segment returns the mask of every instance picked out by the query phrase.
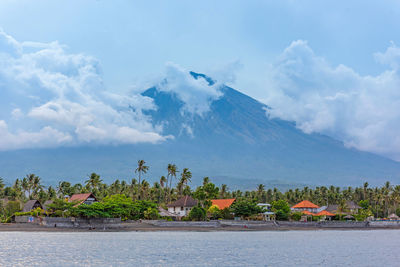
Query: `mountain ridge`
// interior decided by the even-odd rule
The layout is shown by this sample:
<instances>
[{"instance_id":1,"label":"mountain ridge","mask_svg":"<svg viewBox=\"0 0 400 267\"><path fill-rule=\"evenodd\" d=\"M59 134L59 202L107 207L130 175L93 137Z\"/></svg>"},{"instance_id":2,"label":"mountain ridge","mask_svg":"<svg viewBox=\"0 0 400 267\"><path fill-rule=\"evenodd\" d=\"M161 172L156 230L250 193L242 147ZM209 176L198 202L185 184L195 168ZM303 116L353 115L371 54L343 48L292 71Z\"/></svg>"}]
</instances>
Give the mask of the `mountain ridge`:
<instances>
[{"instance_id":1,"label":"mountain ridge","mask_svg":"<svg viewBox=\"0 0 400 267\"><path fill-rule=\"evenodd\" d=\"M365 180L372 184L380 184L387 180L391 181L400 178L400 163L367 152L345 147L342 142L321 134L307 134L296 128L295 123L268 117L266 111L268 106L226 85L221 85L219 89L221 93L220 97L210 102L209 111L200 115L182 111L184 103L176 93L163 91L156 87L149 88L141 94L151 98L158 109L145 111L145 115L149 116L154 126L163 125L163 136L171 135L175 137L160 144L144 144L117 146L107 146L65 147L53 149L36 149L0 152L0 176L16 178L32 172L42 176L46 182L64 179L80 182L91 172L97 172L107 180L118 178L128 180L132 177L135 163L139 159L145 159L151 168L147 178L152 181L157 181L161 175L166 175L166 167L168 163L176 163L180 169L187 167L192 171L194 183L199 183L202 177L208 176L217 182L235 186L241 185L254 186L259 183L270 185L311 185L332 184L341 186L362 184ZM205 80L212 87L216 82L204 74L191 72L192 78Z\"/></svg>"}]
</instances>

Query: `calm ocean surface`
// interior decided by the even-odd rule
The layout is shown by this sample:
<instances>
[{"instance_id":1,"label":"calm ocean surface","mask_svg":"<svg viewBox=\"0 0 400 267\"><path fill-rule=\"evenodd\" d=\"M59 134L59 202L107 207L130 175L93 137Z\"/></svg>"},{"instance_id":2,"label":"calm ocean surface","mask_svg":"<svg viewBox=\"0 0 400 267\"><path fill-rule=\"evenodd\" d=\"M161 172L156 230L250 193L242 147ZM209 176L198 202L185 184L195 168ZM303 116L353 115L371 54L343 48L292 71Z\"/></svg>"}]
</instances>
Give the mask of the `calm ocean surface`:
<instances>
[{"instance_id":1,"label":"calm ocean surface","mask_svg":"<svg viewBox=\"0 0 400 267\"><path fill-rule=\"evenodd\" d=\"M295 266L396 266L400 266L400 230L348 231L326 231L253 232L99 232L69 233L41 232L0 232L0 266Z\"/></svg>"}]
</instances>

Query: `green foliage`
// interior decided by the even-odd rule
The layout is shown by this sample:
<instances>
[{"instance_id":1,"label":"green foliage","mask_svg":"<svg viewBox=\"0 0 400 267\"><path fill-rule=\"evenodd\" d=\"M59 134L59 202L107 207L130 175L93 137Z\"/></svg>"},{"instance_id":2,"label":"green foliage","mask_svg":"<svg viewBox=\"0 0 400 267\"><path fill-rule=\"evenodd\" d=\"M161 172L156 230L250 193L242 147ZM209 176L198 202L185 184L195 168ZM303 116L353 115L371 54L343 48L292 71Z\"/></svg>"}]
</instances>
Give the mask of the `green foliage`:
<instances>
[{"instance_id":1,"label":"green foliage","mask_svg":"<svg viewBox=\"0 0 400 267\"><path fill-rule=\"evenodd\" d=\"M230 208L227 208L220 210L221 218L226 220L230 220L234 219L234 216Z\"/></svg>"},{"instance_id":2,"label":"green foliage","mask_svg":"<svg viewBox=\"0 0 400 267\"><path fill-rule=\"evenodd\" d=\"M151 220L155 220L159 218L159 214L157 209L155 208L148 207L146 211L144 211L144 219Z\"/></svg>"},{"instance_id":3,"label":"green foliage","mask_svg":"<svg viewBox=\"0 0 400 267\"><path fill-rule=\"evenodd\" d=\"M275 211L276 220L288 220L290 212L290 207L286 200L280 199L282 200L273 201L271 204L271 208L274 213Z\"/></svg>"},{"instance_id":4,"label":"green foliage","mask_svg":"<svg viewBox=\"0 0 400 267\"><path fill-rule=\"evenodd\" d=\"M134 201L124 195L120 194L116 194L105 198L102 202L96 202L90 205L83 204L76 207L70 208L71 214L77 217L94 218L120 218L124 220L129 219L135 220L142 219L157 219L159 216L157 206L155 203L148 201L143 200L139 201Z\"/></svg>"},{"instance_id":5,"label":"green foliage","mask_svg":"<svg viewBox=\"0 0 400 267\"><path fill-rule=\"evenodd\" d=\"M70 210L73 206L77 204L77 202L69 202L63 199L55 199L52 204L47 205L47 208L50 213L58 211L63 211Z\"/></svg>"},{"instance_id":6,"label":"green foliage","mask_svg":"<svg viewBox=\"0 0 400 267\"><path fill-rule=\"evenodd\" d=\"M198 187L194 193L194 198L198 199L203 206L208 208L209 207L211 206L211 201L209 200L217 198L219 193L219 188L215 186L216 185L212 183L207 181L203 185Z\"/></svg>"},{"instance_id":7,"label":"green foliage","mask_svg":"<svg viewBox=\"0 0 400 267\"><path fill-rule=\"evenodd\" d=\"M370 205L368 200L362 200L359 202L359 206L363 208L361 209L367 209L371 206Z\"/></svg>"},{"instance_id":8,"label":"green foliage","mask_svg":"<svg viewBox=\"0 0 400 267\"><path fill-rule=\"evenodd\" d=\"M237 201L233 203L232 208L233 214L234 212L235 216L242 217L249 217L249 216L258 214L262 212L263 212L263 208L258 206L257 207L257 203L250 201L244 200L240 200L242 201Z\"/></svg>"},{"instance_id":9,"label":"green foliage","mask_svg":"<svg viewBox=\"0 0 400 267\"><path fill-rule=\"evenodd\" d=\"M210 207L207 211L207 217L214 220L221 218L222 218L222 213L220 209L219 210L218 206L214 205Z\"/></svg>"},{"instance_id":10,"label":"green foliage","mask_svg":"<svg viewBox=\"0 0 400 267\"><path fill-rule=\"evenodd\" d=\"M291 220L296 221L300 221L301 217L302 217L302 213L300 212L294 212L290 214L290 216Z\"/></svg>"},{"instance_id":11,"label":"green foliage","mask_svg":"<svg viewBox=\"0 0 400 267\"><path fill-rule=\"evenodd\" d=\"M6 205L5 206L5 212L7 217L8 217L12 215L16 212L19 212L21 208L20 207L20 203L17 201L8 201Z\"/></svg>"},{"instance_id":12,"label":"green foliage","mask_svg":"<svg viewBox=\"0 0 400 267\"><path fill-rule=\"evenodd\" d=\"M196 221L204 221L206 218L206 210L204 208L197 206L196 206L192 208L189 214L189 220Z\"/></svg>"}]
</instances>

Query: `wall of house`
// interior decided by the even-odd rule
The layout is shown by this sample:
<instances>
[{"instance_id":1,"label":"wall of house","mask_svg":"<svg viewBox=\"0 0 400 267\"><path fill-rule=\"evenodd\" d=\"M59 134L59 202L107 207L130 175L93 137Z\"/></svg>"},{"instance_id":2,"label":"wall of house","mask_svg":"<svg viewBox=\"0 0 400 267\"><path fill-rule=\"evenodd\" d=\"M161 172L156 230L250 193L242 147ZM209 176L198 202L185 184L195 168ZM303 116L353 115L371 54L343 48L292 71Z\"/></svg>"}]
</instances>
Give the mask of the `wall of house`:
<instances>
[{"instance_id":1,"label":"wall of house","mask_svg":"<svg viewBox=\"0 0 400 267\"><path fill-rule=\"evenodd\" d=\"M191 208L185 207L184 206L182 211L182 207L168 207L168 211L172 213L177 214L179 216L185 216L189 215Z\"/></svg>"}]
</instances>

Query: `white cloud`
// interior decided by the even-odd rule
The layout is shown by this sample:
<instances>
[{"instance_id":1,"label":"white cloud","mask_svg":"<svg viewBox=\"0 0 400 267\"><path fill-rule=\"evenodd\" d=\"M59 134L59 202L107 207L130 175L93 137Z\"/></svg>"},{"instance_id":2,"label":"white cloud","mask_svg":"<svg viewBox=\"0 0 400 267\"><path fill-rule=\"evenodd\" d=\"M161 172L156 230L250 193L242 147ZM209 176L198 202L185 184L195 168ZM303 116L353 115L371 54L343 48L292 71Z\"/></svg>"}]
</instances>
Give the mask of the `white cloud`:
<instances>
[{"instance_id":1,"label":"white cloud","mask_svg":"<svg viewBox=\"0 0 400 267\"><path fill-rule=\"evenodd\" d=\"M0 115L0 150L4 150L37 147L52 147L62 145L76 145L88 143L107 144L131 144L141 142L155 143L163 141L170 137L161 136L161 127L153 127L149 118L143 114L143 110L156 108L151 99L140 95L123 95L107 92L103 84L99 64L95 58L81 54L70 54L66 52L66 48L56 42L48 43L19 42L0 30Z\"/></svg>"},{"instance_id":2,"label":"white cloud","mask_svg":"<svg viewBox=\"0 0 400 267\"><path fill-rule=\"evenodd\" d=\"M383 53L375 53L375 58L381 63L387 64L391 67L386 71L376 76L362 76L352 69L343 65L333 67L323 58L317 56L305 41L298 40L292 43L282 54L276 63L271 66L268 91L264 102L273 108L268 112L270 116L295 121L297 126L306 133L319 132L332 136L350 146L363 150L378 153L400 161L400 77L399 73L400 53L400 48L393 44Z\"/></svg>"},{"instance_id":3,"label":"white cloud","mask_svg":"<svg viewBox=\"0 0 400 267\"><path fill-rule=\"evenodd\" d=\"M161 91L172 92L176 94L178 98L184 102L183 112L188 112L193 114L202 115L210 110L210 103L222 96L222 92L219 89L222 84L218 83L211 85L203 78L195 79L188 71L177 65L169 62L166 66L165 78L156 88Z\"/></svg>"}]
</instances>

